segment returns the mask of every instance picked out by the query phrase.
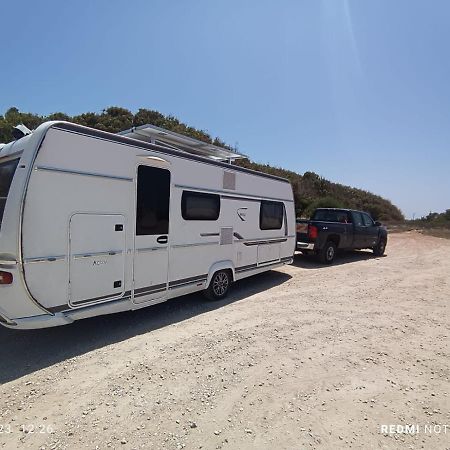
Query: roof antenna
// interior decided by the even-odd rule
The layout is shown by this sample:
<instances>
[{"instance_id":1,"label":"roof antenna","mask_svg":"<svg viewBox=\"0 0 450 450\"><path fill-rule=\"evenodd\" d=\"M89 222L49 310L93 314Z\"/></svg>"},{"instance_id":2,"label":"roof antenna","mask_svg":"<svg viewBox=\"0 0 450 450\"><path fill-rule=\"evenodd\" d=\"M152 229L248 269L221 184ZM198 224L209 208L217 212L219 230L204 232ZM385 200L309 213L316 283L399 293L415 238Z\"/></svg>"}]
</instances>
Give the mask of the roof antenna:
<instances>
[{"instance_id":1,"label":"roof antenna","mask_svg":"<svg viewBox=\"0 0 450 450\"><path fill-rule=\"evenodd\" d=\"M18 124L20 125L15 126L12 131L12 134L15 140L17 140L25 136L32 134L32 131L23 124Z\"/></svg>"}]
</instances>

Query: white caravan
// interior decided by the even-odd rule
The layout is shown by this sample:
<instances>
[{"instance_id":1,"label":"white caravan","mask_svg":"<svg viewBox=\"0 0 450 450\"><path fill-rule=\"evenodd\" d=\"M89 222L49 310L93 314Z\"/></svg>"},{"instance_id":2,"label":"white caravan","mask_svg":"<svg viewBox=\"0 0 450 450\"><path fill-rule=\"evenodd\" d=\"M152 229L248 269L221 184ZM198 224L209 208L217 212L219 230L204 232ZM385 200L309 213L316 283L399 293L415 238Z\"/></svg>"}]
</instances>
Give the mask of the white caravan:
<instances>
[{"instance_id":1,"label":"white caravan","mask_svg":"<svg viewBox=\"0 0 450 450\"><path fill-rule=\"evenodd\" d=\"M141 308L192 292L205 290L209 297L219 299L225 296L231 282L292 262L295 246L295 214L292 188L288 180L245 169L222 161L234 157L232 152L150 126L135 128L120 134L112 134L65 122L46 122L30 134L0 148L0 322L7 327L25 329L64 325L83 318Z\"/></svg>"}]
</instances>

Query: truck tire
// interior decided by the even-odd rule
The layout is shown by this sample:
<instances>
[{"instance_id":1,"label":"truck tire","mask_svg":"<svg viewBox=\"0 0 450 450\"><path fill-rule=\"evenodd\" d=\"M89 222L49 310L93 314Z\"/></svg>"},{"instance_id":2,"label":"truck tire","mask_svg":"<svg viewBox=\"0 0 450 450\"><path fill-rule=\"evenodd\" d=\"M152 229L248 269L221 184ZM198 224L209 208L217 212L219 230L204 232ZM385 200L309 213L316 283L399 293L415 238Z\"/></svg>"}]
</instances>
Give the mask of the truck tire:
<instances>
[{"instance_id":1,"label":"truck tire","mask_svg":"<svg viewBox=\"0 0 450 450\"><path fill-rule=\"evenodd\" d=\"M215 272L211 279L210 283L208 287L204 292L205 295L208 300L215 301L225 298L228 293L232 280L231 275L229 270L222 270Z\"/></svg>"},{"instance_id":2,"label":"truck tire","mask_svg":"<svg viewBox=\"0 0 450 450\"><path fill-rule=\"evenodd\" d=\"M384 255L387 242L386 238L381 238L376 246L372 248L374 256L382 256Z\"/></svg>"},{"instance_id":3,"label":"truck tire","mask_svg":"<svg viewBox=\"0 0 450 450\"><path fill-rule=\"evenodd\" d=\"M318 255L319 259L319 261L325 264L330 264L334 261L336 254L336 252L337 248L335 243L331 241L327 241L323 247L320 251Z\"/></svg>"}]
</instances>

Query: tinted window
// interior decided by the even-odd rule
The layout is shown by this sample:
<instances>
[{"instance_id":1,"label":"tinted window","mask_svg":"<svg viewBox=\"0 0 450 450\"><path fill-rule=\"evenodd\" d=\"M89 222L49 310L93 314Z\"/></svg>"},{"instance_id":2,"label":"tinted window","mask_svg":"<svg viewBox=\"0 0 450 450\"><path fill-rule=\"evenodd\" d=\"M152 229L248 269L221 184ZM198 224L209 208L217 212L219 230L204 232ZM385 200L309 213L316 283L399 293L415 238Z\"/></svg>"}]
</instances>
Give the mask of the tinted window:
<instances>
[{"instance_id":1,"label":"tinted window","mask_svg":"<svg viewBox=\"0 0 450 450\"><path fill-rule=\"evenodd\" d=\"M352 223L351 218L349 214L345 211L333 210L317 210L313 216L313 220L322 221L333 222L348 223Z\"/></svg>"},{"instance_id":2,"label":"tinted window","mask_svg":"<svg viewBox=\"0 0 450 450\"><path fill-rule=\"evenodd\" d=\"M374 225L373 221L369 215L364 213L362 214L363 218L364 225L370 227Z\"/></svg>"},{"instance_id":3,"label":"tinted window","mask_svg":"<svg viewBox=\"0 0 450 450\"><path fill-rule=\"evenodd\" d=\"M139 166L138 170L137 191L137 206L136 229L136 235L155 235L168 234L169 220L170 179L170 173L168 170L145 166Z\"/></svg>"},{"instance_id":4,"label":"tinted window","mask_svg":"<svg viewBox=\"0 0 450 450\"><path fill-rule=\"evenodd\" d=\"M362 217L361 213L357 212L354 212L352 213L353 217L353 221L355 226L364 226Z\"/></svg>"},{"instance_id":5,"label":"tinted window","mask_svg":"<svg viewBox=\"0 0 450 450\"><path fill-rule=\"evenodd\" d=\"M3 217L6 202L13 177L19 161L20 160L17 159L6 162L0 164L0 228Z\"/></svg>"},{"instance_id":6,"label":"tinted window","mask_svg":"<svg viewBox=\"0 0 450 450\"><path fill-rule=\"evenodd\" d=\"M220 199L219 195L187 191L183 191L182 198L182 217L186 220L199 220L214 221L218 219L220 214Z\"/></svg>"},{"instance_id":7,"label":"tinted window","mask_svg":"<svg viewBox=\"0 0 450 450\"><path fill-rule=\"evenodd\" d=\"M284 206L282 202L261 201L260 210L260 230L270 230L281 229L283 221L284 210Z\"/></svg>"}]
</instances>

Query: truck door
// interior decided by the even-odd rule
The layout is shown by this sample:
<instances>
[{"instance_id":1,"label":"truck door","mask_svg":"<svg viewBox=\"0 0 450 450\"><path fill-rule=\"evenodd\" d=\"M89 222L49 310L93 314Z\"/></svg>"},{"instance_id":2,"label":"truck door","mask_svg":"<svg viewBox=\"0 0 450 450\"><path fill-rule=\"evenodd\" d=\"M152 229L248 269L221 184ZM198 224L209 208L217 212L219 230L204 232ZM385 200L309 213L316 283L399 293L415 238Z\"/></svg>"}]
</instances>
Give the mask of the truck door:
<instances>
[{"instance_id":1,"label":"truck door","mask_svg":"<svg viewBox=\"0 0 450 450\"><path fill-rule=\"evenodd\" d=\"M353 224L354 233L353 248L365 248L366 244L366 231L361 213L359 212L352 212Z\"/></svg>"},{"instance_id":2,"label":"truck door","mask_svg":"<svg viewBox=\"0 0 450 450\"><path fill-rule=\"evenodd\" d=\"M168 168L151 165L139 164L137 171L135 240L134 257L134 302L139 303L164 297L167 293L169 250L169 213L171 173Z\"/></svg>"},{"instance_id":3,"label":"truck door","mask_svg":"<svg viewBox=\"0 0 450 450\"><path fill-rule=\"evenodd\" d=\"M69 225L69 304L73 307L112 300L124 295L125 259L125 221L123 215L81 214L72 215Z\"/></svg>"},{"instance_id":4,"label":"truck door","mask_svg":"<svg viewBox=\"0 0 450 450\"><path fill-rule=\"evenodd\" d=\"M377 244L378 238L378 227L376 227L372 219L368 214L364 213L362 213L363 220L366 230L366 247L370 248L375 246Z\"/></svg>"}]
</instances>

